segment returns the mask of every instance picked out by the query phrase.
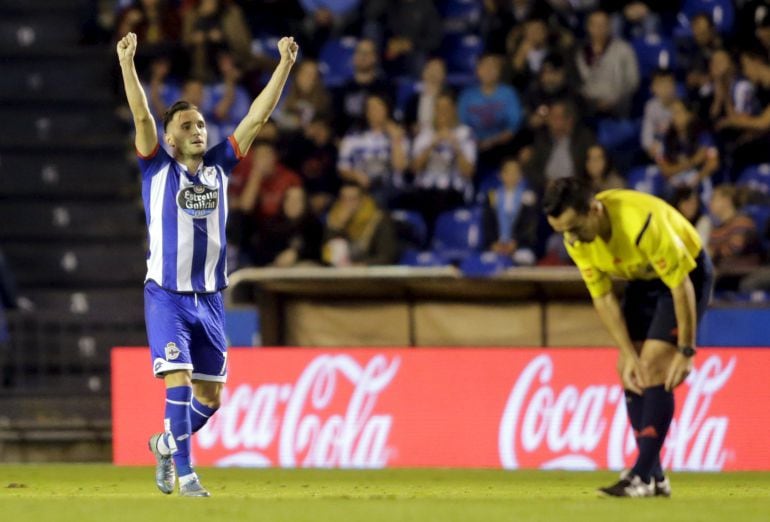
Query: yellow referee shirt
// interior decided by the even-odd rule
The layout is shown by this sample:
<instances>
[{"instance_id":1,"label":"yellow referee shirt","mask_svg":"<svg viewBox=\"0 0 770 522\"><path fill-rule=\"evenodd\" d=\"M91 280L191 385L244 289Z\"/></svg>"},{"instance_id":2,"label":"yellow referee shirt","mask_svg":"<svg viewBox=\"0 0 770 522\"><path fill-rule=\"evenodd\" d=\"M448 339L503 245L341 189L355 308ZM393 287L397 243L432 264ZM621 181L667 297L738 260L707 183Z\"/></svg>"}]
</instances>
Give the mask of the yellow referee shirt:
<instances>
[{"instance_id":1,"label":"yellow referee shirt","mask_svg":"<svg viewBox=\"0 0 770 522\"><path fill-rule=\"evenodd\" d=\"M659 278L669 289L678 286L696 265L695 259L701 251L702 246L698 233L685 217L674 208L659 198L638 191L616 189L602 192L596 195L596 199L602 203L611 223L611 236L607 243L599 235L591 242L575 241L571 244L565 236L565 243L568 253L578 267L592 297L599 297L611 291L611 275L628 280L640 279L649 280Z\"/></svg>"}]
</instances>

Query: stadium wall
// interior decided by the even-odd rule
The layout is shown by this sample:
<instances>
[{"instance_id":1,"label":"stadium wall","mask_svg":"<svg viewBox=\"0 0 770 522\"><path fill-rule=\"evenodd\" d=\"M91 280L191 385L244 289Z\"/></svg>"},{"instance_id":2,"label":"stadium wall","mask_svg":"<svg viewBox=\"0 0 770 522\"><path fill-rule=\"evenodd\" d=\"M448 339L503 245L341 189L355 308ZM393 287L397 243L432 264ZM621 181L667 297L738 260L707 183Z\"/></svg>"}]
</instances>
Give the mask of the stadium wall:
<instances>
[{"instance_id":1,"label":"stadium wall","mask_svg":"<svg viewBox=\"0 0 770 522\"><path fill-rule=\"evenodd\" d=\"M222 409L193 440L194 459L199 465L370 468L399 467L459 467L569 469L622 469L633 461L636 445L626 419L624 396L615 374L616 351L606 348L522 349L370 349L233 349ZM770 449L756 438L767 431L766 414L770 391L766 370L770 365L770 348L705 348L698 354L695 370L677 392L677 413L663 452L663 465L674 470L770 470ZM115 348L112 354L113 460L118 465L152 465L152 455L146 451L146 437L162 424L162 382L152 377L147 348Z\"/></svg>"}]
</instances>

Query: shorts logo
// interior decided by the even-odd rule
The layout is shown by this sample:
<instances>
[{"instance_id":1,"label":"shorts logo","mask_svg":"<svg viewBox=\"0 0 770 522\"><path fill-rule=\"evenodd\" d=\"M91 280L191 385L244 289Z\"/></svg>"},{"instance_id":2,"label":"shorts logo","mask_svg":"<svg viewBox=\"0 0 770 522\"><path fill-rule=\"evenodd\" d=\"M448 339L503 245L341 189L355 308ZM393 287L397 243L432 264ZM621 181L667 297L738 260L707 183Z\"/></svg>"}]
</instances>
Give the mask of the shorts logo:
<instances>
[{"instance_id":1,"label":"shorts logo","mask_svg":"<svg viewBox=\"0 0 770 522\"><path fill-rule=\"evenodd\" d=\"M169 342L165 348L166 359L170 361L175 360L178 358L181 352L177 347L174 342Z\"/></svg>"},{"instance_id":2,"label":"shorts logo","mask_svg":"<svg viewBox=\"0 0 770 522\"><path fill-rule=\"evenodd\" d=\"M155 373L159 372L161 368L163 365L163 361L158 360L158 361L155 362L154 367L154 371Z\"/></svg>"},{"instance_id":3,"label":"shorts logo","mask_svg":"<svg viewBox=\"0 0 770 522\"><path fill-rule=\"evenodd\" d=\"M215 188L202 185L194 185L180 190L177 196L177 202L179 207L187 214L195 218L205 218L214 212L218 208L219 190Z\"/></svg>"}]
</instances>

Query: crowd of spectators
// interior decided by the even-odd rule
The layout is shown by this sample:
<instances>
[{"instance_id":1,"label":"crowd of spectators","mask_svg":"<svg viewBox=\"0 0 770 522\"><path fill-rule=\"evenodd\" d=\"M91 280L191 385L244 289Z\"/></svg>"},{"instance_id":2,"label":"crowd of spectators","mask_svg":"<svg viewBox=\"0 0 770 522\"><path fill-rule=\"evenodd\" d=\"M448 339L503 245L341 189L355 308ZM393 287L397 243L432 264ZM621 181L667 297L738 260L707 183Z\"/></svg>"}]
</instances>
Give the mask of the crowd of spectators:
<instances>
[{"instance_id":1,"label":"crowd of spectators","mask_svg":"<svg viewBox=\"0 0 770 522\"><path fill-rule=\"evenodd\" d=\"M431 250L456 209L473 222L472 230L458 226L469 252L489 250L517 265L567 263L564 253L543 222L538 201L548 181L570 175L588 177L598 190L626 187L656 193L676 205L697 227L719 267L756 267L766 259L769 173L760 166L770 161L770 3L758 0L580 1L550 0L123 0L97 3L99 7L85 34L88 41L115 39L131 30L139 34L141 73L156 117L179 97L195 103L207 118L210 144L225 138L245 113L275 64L274 41L286 33L300 40L301 57L272 120L234 174L231 197L232 218L229 235L235 254L230 265L287 266L310 263L340 266L409 263L420 257L405 256L405 249ZM724 288L738 289L737 279Z\"/></svg>"}]
</instances>

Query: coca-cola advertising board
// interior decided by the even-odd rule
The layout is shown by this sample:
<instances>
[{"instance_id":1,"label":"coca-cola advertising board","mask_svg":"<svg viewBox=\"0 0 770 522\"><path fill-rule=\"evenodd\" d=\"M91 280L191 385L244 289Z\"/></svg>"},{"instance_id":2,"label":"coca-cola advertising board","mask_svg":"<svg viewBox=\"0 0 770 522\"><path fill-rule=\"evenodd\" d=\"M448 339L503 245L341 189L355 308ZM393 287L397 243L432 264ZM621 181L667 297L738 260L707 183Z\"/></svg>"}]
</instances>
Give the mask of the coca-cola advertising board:
<instances>
[{"instance_id":1,"label":"coca-cola advertising board","mask_svg":"<svg viewBox=\"0 0 770 522\"><path fill-rule=\"evenodd\" d=\"M322 349L230 349L229 375L220 410L193 439L193 458L198 465L369 468L400 467L469 467L565 469L619 469L631 465L637 450L626 416L624 395L615 373L616 351L611 349ZM663 466L677 470L770 470L770 446L766 443L770 419L770 349L699 349L694 371L676 392L676 414L662 453ZM114 462L120 465L149 465L155 462L146 448L147 437L163 427L163 382L152 377L148 349L116 348L112 354L112 387Z\"/></svg>"}]
</instances>

